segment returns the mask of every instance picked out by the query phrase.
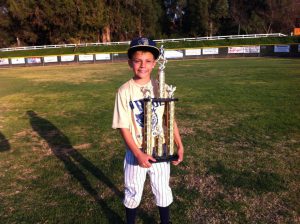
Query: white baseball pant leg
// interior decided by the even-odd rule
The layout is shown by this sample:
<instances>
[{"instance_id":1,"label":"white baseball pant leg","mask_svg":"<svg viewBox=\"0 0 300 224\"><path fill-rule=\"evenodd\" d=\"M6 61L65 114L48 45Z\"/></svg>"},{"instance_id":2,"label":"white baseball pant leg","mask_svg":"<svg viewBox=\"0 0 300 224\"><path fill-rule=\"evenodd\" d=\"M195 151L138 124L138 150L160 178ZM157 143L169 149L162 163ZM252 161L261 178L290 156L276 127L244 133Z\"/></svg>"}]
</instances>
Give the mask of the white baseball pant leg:
<instances>
[{"instance_id":1,"label":"white baseball pant leg","mask_svg":"<svg viewBox=\"0 0 300 224\"><path fill-rule=\"evenodd\" d=\"M170 173L170 163L166 162L157 163L153 163L150 168L143 168L139 166L137 161L132 152L127 149L125 158L124 163L124 172L125 192L125 196L123 202L126 207L132 209L138 207L141 201L144 185L146 178L147 173L149 173L152 191L155 197L155 201L157 206L162 207L166 207L170 205L173 201L173 197L171 189L169 185Z\"/></svg>"}]
</instances>

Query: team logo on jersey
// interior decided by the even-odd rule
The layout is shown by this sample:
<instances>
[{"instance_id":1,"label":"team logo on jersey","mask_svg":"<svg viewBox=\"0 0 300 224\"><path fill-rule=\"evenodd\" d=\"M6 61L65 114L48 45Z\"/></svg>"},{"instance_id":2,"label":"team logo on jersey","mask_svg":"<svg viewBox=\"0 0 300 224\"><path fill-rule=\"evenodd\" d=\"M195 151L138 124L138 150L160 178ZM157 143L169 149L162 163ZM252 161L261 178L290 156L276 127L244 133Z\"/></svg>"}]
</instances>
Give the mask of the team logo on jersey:
<instances>
[{"instance_id":1,"label":"team logo on jersey","mask_svg":"<svg viewBox=\"0 0 300 224\"><path fill-rule=\"evenodd\" d=\"M144 111L143 113L137 114L135 115L136 121L139 126L143 128L144 126Z\"/></svg>"},{"instance_id":2,"label":"team logo on jersey","mask_svg":"<svg viewBox=\"0 0 300 224\"><path fill-rule=\"evenodd\" d=\"M134 113L135 117L135 120L138 125L142 128L144 128L144 104L143 100L138 100L134 101L130 101L130 107L133 112L137 111L135 110L136 108L139 112L138 114ZM162 104L153 103L152 116L152 129L153 131L156 130L156 127L158 123L158 116L156 112L156 108Z\"/></svg>"},{"instance_id":3,"label":"team logo on jersey","mask_svg":"<svg viewBox=\"0 0 300 224\"><path fill-rule=\"evenodd\" d=\"M144 111L143 113L137 114L135 115L137 124L142 128L144 128ZM152 122L152 128L157 126L158 121L158 117L155 111L152 111L152 119L151 124Z\"/></svg>"}]
</instances>

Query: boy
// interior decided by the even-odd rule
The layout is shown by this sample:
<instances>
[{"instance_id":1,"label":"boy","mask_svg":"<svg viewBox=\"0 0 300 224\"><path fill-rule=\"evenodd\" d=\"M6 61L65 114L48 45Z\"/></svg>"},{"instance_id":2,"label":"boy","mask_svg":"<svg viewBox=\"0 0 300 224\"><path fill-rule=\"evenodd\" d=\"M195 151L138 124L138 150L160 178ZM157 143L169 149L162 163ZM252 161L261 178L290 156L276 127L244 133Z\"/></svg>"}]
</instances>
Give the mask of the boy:
<instances>
[{"instance_id":1,"label":"boy","mask_svg":"<svg viewBox=\"0 0 300 224\"><path fill-rule=\"evenodd\" d=\"M169 186L170 170L170 162L165 162L155 163L156 160L151 156L146 154L141 150L142 146L142 134L144 115L144 108L143 103L144 95L143 90L147 89L151 89L151 98L158 97L158 84L157 80L151 79L151 73L160 54L160 50L156 46L155 42L149 39L140 37L132 40L129 48L127 52L128 56L128 63L133 72L133 78L128 81L119 88L116 96L113 121L112 128L119 129L126 145L126 152L124 164L125 196L123 202L125 206L127 223L130 224L135 223L136 211L140 203L147 172L150 177L151 185L159 211L161 223L169 223L169 206L173 200L172 192ZM177 166L183 159L183 154L184 150L176 122L174 128L174 137L179 157L177 161L171 162ZM153 115L158 120L162 119L164 107L160 104L153 105ZM155 124L160 122L152 122L152 129L155 134Z\"/></svg>"}]
</instances>

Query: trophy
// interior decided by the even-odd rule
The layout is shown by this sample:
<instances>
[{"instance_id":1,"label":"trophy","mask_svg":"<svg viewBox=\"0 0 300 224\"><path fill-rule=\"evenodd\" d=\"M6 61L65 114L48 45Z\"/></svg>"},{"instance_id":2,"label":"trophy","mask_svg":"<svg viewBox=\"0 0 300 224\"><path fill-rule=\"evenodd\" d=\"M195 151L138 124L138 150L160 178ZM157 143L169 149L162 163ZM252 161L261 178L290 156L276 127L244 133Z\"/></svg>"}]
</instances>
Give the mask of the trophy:
<instances>
[{"instance_id":1,"label":"trophy","mask_svg":"<svg viewBox=\"0 0 300 224\"><path fill-rule=\"evenodd\" d=\"M144 120L143 143L143 149L145 153L152 156L158 162L173 161L178 160L178 156L174 146L174 125L175 103L179 99L174 98L174 94L176 87L171 86L166 87L165 82L165 73L164 71L167 61L165 57L164 52L163 46L161 46L160 51L160 55L157 61L159 65L158 75L159 91L159 97L155 96L155 98L151 98L152 89L143 89L144 99ZM153 123L157 120L153 113L154 109L153 107L158 104L164 107L164 114L162 120L156 126L154 131L153 129Z\"/></svg>"}]
</instances>

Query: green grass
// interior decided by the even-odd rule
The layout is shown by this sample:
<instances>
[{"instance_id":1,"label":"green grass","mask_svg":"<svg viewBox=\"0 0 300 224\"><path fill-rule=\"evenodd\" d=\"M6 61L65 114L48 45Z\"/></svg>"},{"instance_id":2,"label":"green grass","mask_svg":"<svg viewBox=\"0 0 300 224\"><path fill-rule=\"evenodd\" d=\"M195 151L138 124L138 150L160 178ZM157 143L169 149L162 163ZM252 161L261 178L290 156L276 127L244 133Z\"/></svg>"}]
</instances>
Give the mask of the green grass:
<instances>
[{"instance_id":1,"label":"green grass","mask_svg":"<svg viewBox=\"0 0 300 224\"><path fill-rule=\"evenodd\" d=\"M293 223L299 222L300 152L300 66L299 59L229 59L174 61L169 61L166 68L166 79L168 83L177 86L176 97L180 98L176 106L176 114L186 151L184 163L177 167L172 166L171 184L174 195L174 202L171 207L172 219L173 223ZM124 146L118 132L111 129L112 113L116 89L131 77L131 73L126 63L123 63L0 69L0 211L1 223L123 223L125 216L121 200L123 193L123 166ZM147 180L138 218L138 223L156 223L159 215Z\"/></svg>"}]
</instances>

